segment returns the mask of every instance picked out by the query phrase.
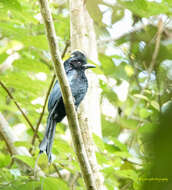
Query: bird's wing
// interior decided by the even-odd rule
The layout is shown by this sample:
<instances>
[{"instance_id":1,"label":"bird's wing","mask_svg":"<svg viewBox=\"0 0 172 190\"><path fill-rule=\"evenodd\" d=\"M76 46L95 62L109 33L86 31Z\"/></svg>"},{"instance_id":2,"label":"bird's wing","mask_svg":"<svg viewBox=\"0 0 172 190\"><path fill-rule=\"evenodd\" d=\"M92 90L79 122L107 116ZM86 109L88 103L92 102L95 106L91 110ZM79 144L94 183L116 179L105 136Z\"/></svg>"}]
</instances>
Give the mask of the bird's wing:
<instances>
[{"instance_id":1,"label":"bird's wing","mask_svg":"<svg viewBox=\"0 0 172 190\"><path fill-rule=\"evenodd\" d=\"M62 97L62 96L59 83L57 82L59 81L56 81L54 86L49 96L48 106L48 110L50 113L53 109L56 103L56 107L57 106ZM70 70L72 71L67 72L67 76L70 86L72 86L70 85L74 82L73 81L77 76L77 72L74 70Z\"/></svg>"},{"instance_id":2,"label":"bird's wing","mask_svg":"<svg viewBox=\"0 0 172 190\"><path fill-rule=\"evenodd\" d=\"M48 106L48 110L50 113L53 109L56 103L57 106L62 96L61 94L60 87L58 81L56 81L54 86L49 96ZM68 73L71 69L71 67L69 63L69 60L67 60L64 62L64 66L66 73L67 75Z\"/></svg>"},{"instance_id":3,"label":"bird's wing","mask_svg":"<svg viewBox=\"0 0 172 190\"><path fill-rule=\"evenodd\" d=\"M53 109L56 103L57 105L60 100L62 96L61 94L60 87L58 81L56 81L54 86L49 96L48 106L48 110L50 113Z\"/></svg>"}]
</instances>

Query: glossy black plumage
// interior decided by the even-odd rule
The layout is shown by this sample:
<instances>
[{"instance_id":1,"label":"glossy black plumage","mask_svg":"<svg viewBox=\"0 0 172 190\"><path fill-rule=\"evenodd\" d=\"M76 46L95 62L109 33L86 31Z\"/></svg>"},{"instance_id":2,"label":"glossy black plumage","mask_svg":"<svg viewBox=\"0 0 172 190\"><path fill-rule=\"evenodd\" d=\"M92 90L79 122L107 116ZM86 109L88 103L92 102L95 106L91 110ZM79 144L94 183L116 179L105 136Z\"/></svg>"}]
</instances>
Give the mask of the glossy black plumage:
<instances>
[{"instance_id":1,"label":"glossy black plumage","mask_svg":"<svg viewBox=\"0 0 172 190\"><path fill-rule=\"evenodd\" d=\"M85 74L85 70L89 68L94 68L94 66L88 65L87 64L86 58L84 54L79 51L76 51L72 53L70 58L64 62L64 66L72 93L72 94L74 98L74 103L76 107L77 108L84 97L87 91L88 87L88 82ZM48 105L49 117L48 115L46 130L44 138L39 147L40 149L40 153L46 151L46 153L48 157L49 162L51 162L51 152L52 146L55 130L56 123L61 122L64 117L66 116L66 114L61 93L60 88L58 81L56 81L54 86L51 92L49 98Z\"/></svg>"}]
</instances>

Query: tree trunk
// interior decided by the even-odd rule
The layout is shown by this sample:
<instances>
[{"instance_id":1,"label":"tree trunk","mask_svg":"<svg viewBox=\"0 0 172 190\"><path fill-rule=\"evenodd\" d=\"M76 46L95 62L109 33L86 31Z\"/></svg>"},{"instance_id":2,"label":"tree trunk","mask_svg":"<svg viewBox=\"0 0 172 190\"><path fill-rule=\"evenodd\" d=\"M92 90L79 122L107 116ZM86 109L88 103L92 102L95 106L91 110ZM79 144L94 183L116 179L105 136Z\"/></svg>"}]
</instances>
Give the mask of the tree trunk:
<instances>
[{"instance_id":1,"label":"tree trunk","mask_svg":"<svg viewBox=\"0 0 172 190\"><path fill-rule=\"evenodd\" d=\"M99 167L97 163L95 152L95 146L92 137L92 132L101 137L100 109L100 93L99 89L98 80L95 74L91 72L87 72L87 76L89 80L89 88L86 96L83 101L79 107L79 120L82 136L91 168L96 182L96 186L98 190L106 189L103 184L103 176L99 171ZM87 11L83 0L70 0L70 6L71 32L70 30L71 36L71 49L72 51L76 49L82 50L87 56L91 60L96 63L98 63L98 59L96 43L96 37L94 29L93 22Z\"/></svg>"}]
</instances>

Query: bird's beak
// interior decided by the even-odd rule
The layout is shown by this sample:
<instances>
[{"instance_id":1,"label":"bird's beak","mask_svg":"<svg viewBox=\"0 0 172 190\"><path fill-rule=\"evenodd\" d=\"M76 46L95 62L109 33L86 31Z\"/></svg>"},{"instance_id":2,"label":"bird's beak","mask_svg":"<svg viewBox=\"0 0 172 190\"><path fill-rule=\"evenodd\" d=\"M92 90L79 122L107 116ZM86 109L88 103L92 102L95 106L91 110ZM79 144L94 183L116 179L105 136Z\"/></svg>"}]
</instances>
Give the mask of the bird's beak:
<instances>
[{"instance_id":1,"label":"bird's beak","mask_svg":"<svg viewBox=\"0 0 172 190\"><path fill-rule=\"evenodd\" d=\"M95 65L87 64L82 66L85 68L83 69L96 68L96 66Z\"/></svg>"}]
</instances>

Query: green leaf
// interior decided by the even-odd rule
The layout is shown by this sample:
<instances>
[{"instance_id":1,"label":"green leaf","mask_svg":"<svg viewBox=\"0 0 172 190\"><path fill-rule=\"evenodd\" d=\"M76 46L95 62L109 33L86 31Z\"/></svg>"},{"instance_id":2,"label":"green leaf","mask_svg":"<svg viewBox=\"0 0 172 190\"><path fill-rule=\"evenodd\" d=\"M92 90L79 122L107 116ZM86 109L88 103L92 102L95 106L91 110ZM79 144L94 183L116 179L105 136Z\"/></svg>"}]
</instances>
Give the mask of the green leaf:
<instances>
[{"instance_id":1,"label":"green leaf","mask_svg":"<svg viewBox=\"0 0 172 190\"><path fill-rule=\"evenodd\" d=\"M104 150L105 146L104 148L104 143L102 139L98 136L95 134L93 134L93 137L94 141L98 148L100 148L100 150Z\"/></svg>"},{"instance_id":2,"label":"green leaf","mask_svg":"<svg viewBox=\"0 0 172 190\"><path fill-rule=\"evenodd\" d=\"M152 39L156 33L157 32L157 28L154 26L150 24L151 25L148 25L141 29L134 32L131 32L124 35L115 41L116 46L117 45L121 45L122 43L126 43L126 42L130 41L133 43L131 44L132 50L131 48L133 54L135 55L139 50L139 46L138 42L143 41L147 43L149 43ZM134 39L133 37L134 35ZM136 42L138 43L135 43Z\"/></svg>"},{"instance_id":3,"label":"green leaf","mask_svg":"<svg viewBox=\"0 0 172 190\"><path fill-rule=\"evenodd\" d=\"M121 127L131 129L136 129L138 125L139 122L133 119L123 118L121 118L119 122L121 126Z\"/></svg>"},{"instance_id":4,"label":"green leaf","mask_svg":"<svg viewBox=\"0 0 172 190\"><path fill-rule=\"evenodd\" d=\"M119 65L115 67L115 72L113 73L113 77L116 79L120 80L123 79L127 81L128 81L129 78L128 77L127 70L126 69L127 63L122 61Z\"/></svg>"},{"instance_id":5,"label":"green leaf","mask_svg":"<svg viewBox=\"0 0 172 190\"><path fill-rule=\"evenodd\" d=\"M125 67L125 71L129 77L130 77L134 75L134 70L130 65L126 65Z\"/></svg>"},{"instance_id":6,"label":"green leaf","mask_svg":"<svg viewBox=\"0 0 172 190\"><path fill-rule=\"evenodd\" d=\"M27 181L26 183L21 185L21 181L18 187L17 186L17 190L34 190L42 188L41 187L41 183L38 181Z\"/></svg>"},{"instance_id":7,"label":"green leaf","mask_svg":"<svg viewBox=\"0 0 172 190\"><path fill-rule=\"evenodd\" d=\"M21 24L17 24L14 22L8 22L6 23L0 22L0 32L5 36L11 38L9 39L14 39L19 41L22 42L25 47L33 47L48 50L48 43L45 35L31 35L26 27L22 27L24 26Z\"/></svg>"},{"instance_id":8,"label":"green leaf","mask_svg":"<svg viewBox=\"0 0 172 190\"><path fill-rule=\"evenodd\" d=\"M18 69L22 71L33 72L42 72L49 73L49 69L48 68L44 63L37 60L33 58L33 59L25 57L27 56L22 56L22 58L15 61L13 65Z\"/></svg>"},{"instance_id":9,"label":"green leaf","mask_svg":"<svg viewBox=\"0 0 172 190\"><path fill-rule=\"evenodd\" d=\"M112 24L113 24L123 18L124 14L124 9L120 7L118 7L117 5L113 7L112 17L111 20Z\"/></svg>"},{"instance_id":10,"label":"green leaf","mask_svg":"<svg viewBox=\"0 0 172 190\"><path fill-rule=\"evenodd\" d=\"M55 25L56 35L60 37L66 41L69 40L70 36L70 32L69 34L70 28L70 21L69 17L65 17L61 15L59 15L55 17L56 19Z\"/></svg>"},{"instance_id":11,"label":"green leaf","mask_svg":"<svg viewBox=\"0 0 172 190\"><path fill-rule=\"evenodd\" d=\"M96 157L99 164L108 164L108 160L107 156L99 152L96 152Z\"/></svg>"},{"instance_id":12,"label":"green leaf","mask_svg":"<svg viewBox=\"0 0 172 190\"><path fill-rule=\"evenodd\" d=\"M105 143L104 145L106 150L110 153L115 153L115 152L120 150L117 146L113 144L109 144Z\"/></svg>"},{"instance_id":13,"label":"green leaf","mask_svg":"<svg viewBox=\"0 0 172 190\"><path fill-rule=\"evenodd\" d=\"M141 94L134 94L133 96L137 98L142 99L148 101L150 100L145 96Z\"/></svg>"},{"instance_id":14,"label":"green leaf","mask_svg":"<svg viewBox=\"0 0 172 190\"><path fill-rule=\"evenodd\" d=\"M32 47L32 46L36 48L47 50L49 49L48 44L48 43L47 39L45 35L42 35L30 36L31 35L27 36L24 38L23 36L22 41L24 43L25 47Z\"/></svg>"},{"instance_id":15,"label":"green leaf","mask_svg":"<svg viewBox=\"0 0 172 190\"><path fill-rule=\"evenodd\" d=\"M109 56L107 56L103 54L99 54L99 59L101 63L101 67L104 72L105 75L113 75L113 74L115 70L115 64L113 62L112 58Z\"/></svg>"},{"instance_id":16,"label":"green leaf","mask_svg":"<svg viewBox=\"0 0 172 190\"><path fill-rule=\"evenodd\" d=\"M128 178L136 182L138 181L138 177L137 173L133 170L127 169L129 170L123 170L115 171L115 173L121 177Z\"/></svg>"},{"instance_id":17,"label":"green leaf","mask_svg":"<svg viewBox=\"0 0 172 190\"><path fill-rule=\"evenodd\" d=\"M132 157L128 152L118 151L116 153L115 151L115 156L125 159L131 158Z\"/></svg>"},{"instance_id":18,"label":"green leaf","mask_svg":"<svg viewBox=\"0 0 172 190\"><path fill-rule=\"evenodd\" d=\"M92 1L93 0L87 0L86 2L86 6L88 11L90 15L93 19L98 25L101 25L102 21L102 13L99 8L98 5L100 2L100 0L96 0Z\"/></svg>"},{"instance_id":19,"label":"green leaf","mask_svg":"<svg viewBox=\"0 0 172 190\"><path fill-rule=\"evenodd\" d=\"M111 103L113 103L111 104L118 106L116 105L120 105L120 102L117 95L112 89L113 88L110 88L107 84L100 80L99 83L100 81L100 86L102 89L103 90L102 95L106 97L107 97L110 102Z\"/></svg>"},{"instance_id":20,"label":"green leaf","mask_svg":"<svg viewBox=\"0 0 172 190\"><path fill-rule=\"evenodd\" d=\"M168 6L172 7L172 1L170 0L163 0L163 3L168 3Z\"/></svg>"},{"instance_id":21,"label":"green leaf","mask_svg":"<svg viewBox=\"0 0 172 190\"><path fill-rule=\"evenodd\" d=\"M11 161L11 159L10 155L8 155L0 153L0 168L1 168L5 167L9 165Z\"/></svg>"},{"instance_id":22,"label":"green leaf","mask_svg":"<svg viewBox=\"0 0 172 190\"><path fill-rule=\"evenodd\" d=\"M21 147L22 146L23 147L30 148L31 146L32 145L25 141L15 141L14 145L17 147Z\"/></svg>"},{"instance_id":23,"label":"green leaf","mask_svg":"<svg viewBox=\"0 0 172 190\"><path fill-rule=\"evenodd\" d=\"M154 15L163 14L163 13L166 14L170 14L170 12L171 12L169 7L165 3L149 2L144 0L140 0L126 1L119 0L119 3L122 5L126 8L130 10L135 14L142 17L149 17Z\"/></svg>"},{"instance_id":24,"label":"green leaf","mask_svg":"<svg viewBox=\"0 0 172 190\"><path fill-rule=\"evenodd\" d=\"M144 135L151 134L156 130L154 129L157 129L156 125L149 123L144 125L140 127L139 126L138 132L141 134L146 134Z\"/></svg>"},{"instance_id":25,"label":"green leaf","mask_svg":"<svg viewBox=\"0 0 172 190\"><path fill-rule=\"evenodd\" d=\"M155 108L155 109L159 111L160 109L158 102L157 103L154 99L152 102L151 100L151 106Z\"/></svg>"},{"instance_id":26,"label":"green leaf","mask_svg":"<svg viewBox=\"0 0 172 190\"><path fill-rule=\"evenodd\" d=\"M146 118L152 114L152 111L145 108L141 108L143 109L140 109L139 114L141 118Z\"/></svg>"},{"instance_id":27,"label":"green leaf","mask_svg":"<svg viewBox=\"0 0 172 190\"><path fill-rule=\"evenodd\" d=\"M15 155L15 159L16 158L23 161L25 163L32 168L36 167L35 166L35 161L32 157L28 156L19 155Z\"/></svg>"},{"instance_id":28,"label":"green leaf","mask_svg":"<svg viewBox=\"0 0 172 190\"><path fill-rule=\"evenodd\" d=\"M48 177L46 178L41 178L41 182L43 189L50 190L69 190L68 186L60 179L56 178Z\"/></svg>"},{"instance_id":29,"label":"green leaf","mask_svg":"<svg viewBox=\"0 0 172 190\"><path fill-rule=\"evenodd\" d=\"M106 119L105 115L103 115L101 116L102 128L103 136L109 136L107 137L113 136L111 137L118 136L120 132L120 128L121 129L119 124L115 122L112 122L107 119Z\"/></svg>"},{"instance_id":30,"label":"green leaf","mask_svg":"<svg viewBox=\"0 0 172 190\"><path fill-rule=\"evenodd\" d=\"M54 144L53 147L53 152L58 152L60 154L70 154L68 153L74 154L72 147L67 143L69 142L62 140L64 139L59 138L55 138Z\"/></svg>"},{"instance_id":31,"label":"green leaf","mask_svg":"<svg viewBox=\"0 0 172 190\"><path fill-rule=\"evenodd\" d=\"M99 59L101 63L101 68L105 75L107 76L114 77L116 79L122 80L121 79L127 80L128 78L125 68L127 64L128 63L124 62L124 59L120 60L120 58L118 62L120 61L120 64L116 65L115 64L113 60L113 58L115 58L119 59L115 56L117 55L107 56L103 54L99 54Z\"/></svg>"},{"instance_id":32,"label":"green leaf","mask_svg":"<svg viewBox=\"0 0 172 190\"><path fill-rule=\"evenodd\" d=\"M148 11L150 11L149 14L149 16L163 14L167 14L172 15L171 11L169 6L163 3L151 2L149 2L148 5Z\"/></svg>"},{"instance_id":33,"label":"green leaf","mask_svg":"<svg viewBox=\"0 0 172 190\"><path fill-rule=\"evenodd\" d=\"M7 9L11 8L14 9L21 10L21 6L19 2L16 0L11 0L13 1L9 0L0 0L0 10L1 8L4 9L4 8Z\"/></svg>"},{"instance_id":34,"label":"green leaf","mask_svg":"<svg viewBox=\"0 0 172 190\"><path fill-rule=\"evenodd\" d=\"M117 138L113 137L114 138L111 138L115 145L119 148L120 148L121 151L125 151L128 152L126 145L120 142Z\"/></svg>"},{"instance_id":35,"label":"green leaf","mask_svg":"<svg viewBox=\"0 0 172 190\"><path fill-rule=\"evenodd\" d=\"M102 169L103 173L104 173L108 176L109 176L113 175L115 170L114 167L108 166L110 167L106 167Z\"/></svg>"}]
</instances>

